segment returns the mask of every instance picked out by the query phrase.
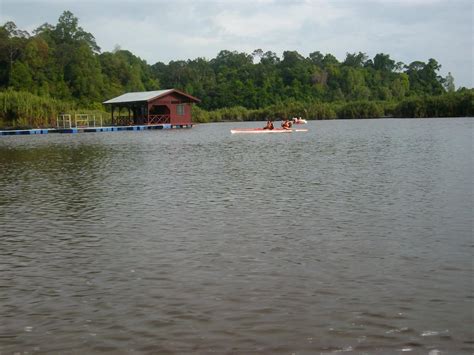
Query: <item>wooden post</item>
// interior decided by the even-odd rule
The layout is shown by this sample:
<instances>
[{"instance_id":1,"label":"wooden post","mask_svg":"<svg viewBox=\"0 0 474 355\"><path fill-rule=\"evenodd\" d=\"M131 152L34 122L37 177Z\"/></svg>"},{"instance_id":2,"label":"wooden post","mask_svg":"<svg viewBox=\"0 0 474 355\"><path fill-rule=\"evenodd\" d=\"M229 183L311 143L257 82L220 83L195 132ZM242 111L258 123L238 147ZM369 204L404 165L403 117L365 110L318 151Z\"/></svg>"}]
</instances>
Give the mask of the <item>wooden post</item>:
<instances>
[{"instance_id":1,"label":"wooden post","mask_svg":"<svg viewBox=\"0 0 474 355\"><path fill-rule=\"evenodd\" d=\"M112 126L116 125L114 123L114 110L115 108L113 104L111 106L111 120Z\"/></svg>"},{"instance_id":2,"label":"wooden post","mask_svg":"<svg viewBox=\"0 0 474 355\"><path fill-rule=\"evenodd\" d=\"M150 112L151 104L149 103L147 103L146 118L147 116L147 123L150 124Z\"/></svg>"}]
</instances>

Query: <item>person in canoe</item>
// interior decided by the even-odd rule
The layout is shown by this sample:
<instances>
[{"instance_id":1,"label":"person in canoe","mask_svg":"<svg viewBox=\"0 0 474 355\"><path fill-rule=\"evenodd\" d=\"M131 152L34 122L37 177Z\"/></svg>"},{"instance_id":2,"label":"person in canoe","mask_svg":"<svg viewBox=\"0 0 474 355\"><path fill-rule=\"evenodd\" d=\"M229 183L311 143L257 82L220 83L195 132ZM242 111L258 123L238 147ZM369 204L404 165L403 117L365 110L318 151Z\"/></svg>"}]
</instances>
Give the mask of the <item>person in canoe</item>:
<instances>
[{"instance_id":1,"label":"person in canoe","mask_svg":"<svg viewBox=\"0 0 474 355\"><path fill-rule=\"evenodd\" d=\"M273 130L274 128L273 122L271 120L267 120L266 126L263 129Z\"/></svg>"},{"instance_id":2,"label":"person in canoe","mask_svg":"<svg viewBox=\"0 0 474 355\"><path fill-rule=\"evenodd\" d=\"M287 130L291 129L292 124L291 123L286 117L282 123L281 122L281 126L283 129L287 129Z\"/></svg>"}]
</instances>

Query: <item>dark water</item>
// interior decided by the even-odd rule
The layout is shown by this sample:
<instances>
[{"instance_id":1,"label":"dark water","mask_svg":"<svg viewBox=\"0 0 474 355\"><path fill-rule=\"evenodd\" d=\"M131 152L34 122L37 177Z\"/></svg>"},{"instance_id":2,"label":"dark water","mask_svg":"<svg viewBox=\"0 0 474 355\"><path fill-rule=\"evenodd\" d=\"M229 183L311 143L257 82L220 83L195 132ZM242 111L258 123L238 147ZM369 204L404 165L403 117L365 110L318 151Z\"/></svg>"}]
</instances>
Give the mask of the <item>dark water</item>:
<instances>
[{"instance_id":1,"label":"dark water","mask_svg":"<svg viewBox=\"0 0 474 355\"><path fill-rule=\"evenodd\" d=\"M424 120L371 120L310 122L306 127L310 132L278 135L230 135L230 128L252 126L248 123L200 125L188 130L9 137L0 138L0 353L165 353L306 354L347 352L358 353L414 353L433 354L472 353L473 349L473 119L428 119Z\"/></svg>"}]
</instances>

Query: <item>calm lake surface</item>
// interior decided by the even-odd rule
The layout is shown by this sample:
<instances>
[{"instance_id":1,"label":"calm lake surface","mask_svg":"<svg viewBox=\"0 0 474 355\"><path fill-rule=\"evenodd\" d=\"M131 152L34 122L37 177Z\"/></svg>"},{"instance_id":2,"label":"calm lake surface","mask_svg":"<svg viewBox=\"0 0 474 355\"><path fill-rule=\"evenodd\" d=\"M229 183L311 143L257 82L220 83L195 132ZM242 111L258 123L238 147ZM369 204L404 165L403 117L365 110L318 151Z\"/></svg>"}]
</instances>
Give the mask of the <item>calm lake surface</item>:
<instances>
[{"instance_id":1,"label":"calm lake surface","mask_svg":"<svg viewBox=\"0 0 474 355\"><path fill-rule=\"evenodd\" d=\"M263 126L263 122L208 124L189 129L165 131L14 136L0 137L0 353L162 353L309 354L346 352L377 353L469 354L473 352L473 118L452 119L398 119L309 122L307 133L256 135L230 135L231 127Z\"/></svg>"}]
</instances>

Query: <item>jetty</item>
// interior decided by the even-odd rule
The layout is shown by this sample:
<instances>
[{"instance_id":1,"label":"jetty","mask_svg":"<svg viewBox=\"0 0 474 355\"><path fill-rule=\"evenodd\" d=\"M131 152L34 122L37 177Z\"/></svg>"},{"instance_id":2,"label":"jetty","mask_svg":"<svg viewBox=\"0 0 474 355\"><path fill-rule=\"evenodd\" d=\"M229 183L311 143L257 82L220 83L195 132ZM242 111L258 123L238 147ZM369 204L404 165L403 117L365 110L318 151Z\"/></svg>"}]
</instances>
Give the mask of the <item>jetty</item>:
<instances>
[{"instance_id":1,"label":"jetty","mask_svg":"<svg viewBox=\"0 0 474 355\"><path fill-rule=\"evenodd\" d=\"M90 127L57 128L39 129L30 129L10 130L6 130L0 131L0 136L15 135L27 135L42 134L65 133L85 133L108 132L131 131L139 131L152 130L167 129L192 128L193 124L183 125L160 124L156 125L143 125L121 126Z\"/></svg>"},{"instance_id":2,"label":"jetty","mask_svg":"<svg viewBox=\"0 0 474 355\"><path fill-rule=\"evenodd\" d=\"M129 92L103 102L103 104L110 107L111 115L110 126L103 126L102 117L91 114L70 114L62 113L57 116L56 127L52 128L21 129L15 130L0 130L0 136L9 135L26 135L60 133L86 133L132 131L140 131L166 129L192 128L191 108L193 104L200 102L200 100L190 95L175 89L140 92Z\"/></svg>"}]
</instances>

